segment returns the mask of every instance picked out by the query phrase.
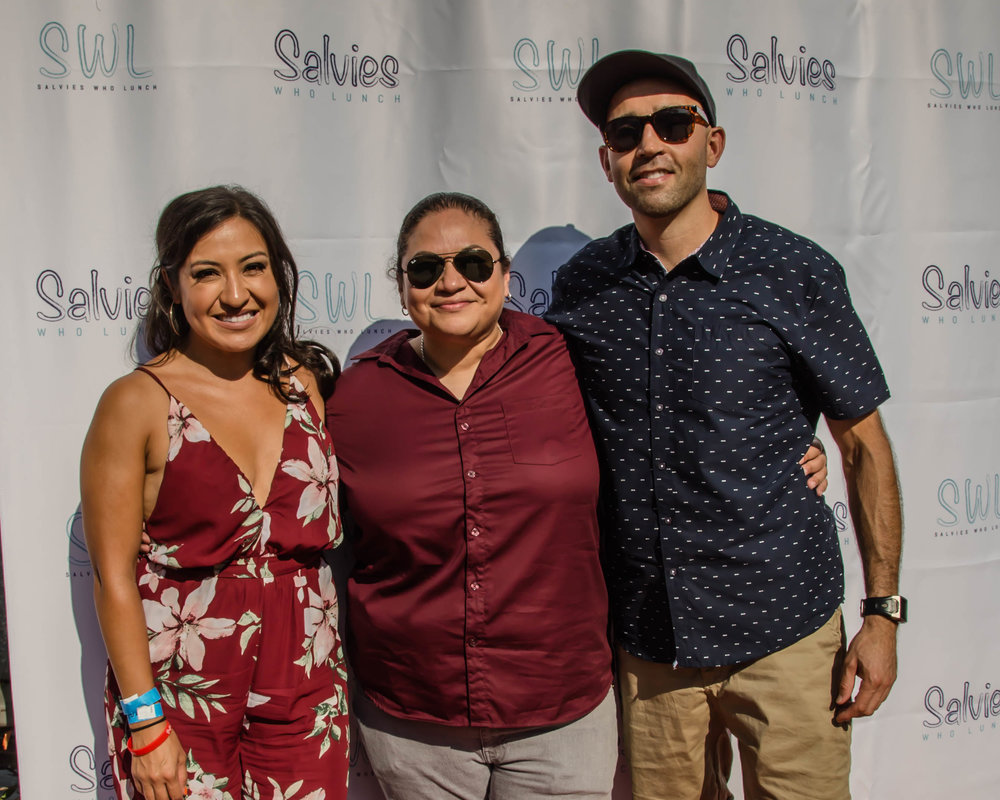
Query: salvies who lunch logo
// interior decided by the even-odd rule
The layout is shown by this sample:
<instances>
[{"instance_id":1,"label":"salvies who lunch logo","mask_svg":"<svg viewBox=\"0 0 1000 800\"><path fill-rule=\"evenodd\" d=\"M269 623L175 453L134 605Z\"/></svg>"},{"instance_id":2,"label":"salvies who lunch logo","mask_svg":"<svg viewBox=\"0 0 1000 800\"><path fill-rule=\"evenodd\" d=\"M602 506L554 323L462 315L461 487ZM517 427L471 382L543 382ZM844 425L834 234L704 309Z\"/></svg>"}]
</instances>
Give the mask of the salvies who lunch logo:
<instances>
[{"instance_id":1,"label":"salvies who lunch logo","mask_svg":"<svg viewBox=\"0 0 1000 800\"><path fill-rule=\"evenodd\" d=\"M576 107L576 89L585 72L600 58L600 43L597 37L560 40L550 38L542 40L529 36L523 36L512 45L512 60L516 75L510 85L509 103L567 104Z\"/></svg>"},{"instance_id":2,"label":"salvies who lunch logo","mask_svg":"<svg viewBox=\"0 0 1000 800\"><path fill-rule=\"evenodd\" d=\"M94 748L85 744L78 744L71 749L69 755L69 767L73 775L68 789L75 794L86 796L92 800L113 800L115 787L110 759L102 752L100 758L96 757Z\"/></svg>"},{"instance_id":3,"label":"salvies who lunch logo","mask_svg":"<svg viewBox=\"0 0 1000 800\"><path fill-rule=\"evenodd\" d=\"M151 294L143 281L129 275L109 277L98 268L91 268L81 281L80 276L71 277L68 272L46 267L38 272L35 281L35 295L37 300L34 325L38 337L55 340L74 339L93 336L121 338L131 336L137 323L143 318L151 302Z\"/></svg>"},{"instance_id":4,"label":"salvies who lunch logo","mask_svg":"<svg viewBox=\"0 0 1000 800\"><path fill-rule=\"evenodd\" d=\"M924 325L941 326L951 326L996 325L1000 318L1000 279L994 276L989 269L971 265L945 264L926 265L921 274L921 287L923 291L920 307L921 320Z\"/></svg>"},{"instance_id":5,"label":"salvies who lunch logo","mask_svg":"<svg viewBox=\"0 0 1000 800\"><path fill-rule=\"evenodd\" d=\"M836 65L832 59L821 53L814 53L807 44L799 42L790 45L777 35L771 35L764 44L741 33L732 33L726 42L725 55L730 66L725 74L728 84L725 88L725 96L736 99L766 99L838 106Z\"/></svg>"},{"instance_id":6,"label":"salvies who lunch logo","mask_svg":"<svg viewBox=\"0 0 1000 800\"><path fill-rule=\"evenodd\" d=\"M68 565L66 577L92 577L92 567L84 535L82 517L82 513L77 509L68 519L66 527L66 533L68 544Z\"/></svg>"},{"instance_id":7,"label":"salvies who lunch logo","mask_svg":"<svg viewBox=\"0 0 1000 800\"><path fill-rule=\"evenodd\" d=\"M961 111L1000 112L1000 66L994 53L979 51L975 53L939 48L930 56L929 69L934 82L929 90L930 98L927 102L927 109Z\"/></svg>"},{"instance_id":8,"label":"salvies who lunch logo","mask_svg":"<svg viewBox=\"0 0 1000 800\"><path fill-rule=\"evenodd\" d=\"M39 79L36 85L37 92L122 93L157 91L157 85L153 79L153 70L143 65L140 53L140 38L134 24L89 25L83 22L74 25L54 20L45 23L40 29L38 41L40 54Z\"/></svg>"},{"instance_id":9,"label":"salvies who lunch logo","mask_svg":"<svg viewBox=\"0 0 1000 800\"><path fill-rule=\"evenodd\" d=\"M926 742L942 741L1000 732L1000 690L990 682L980 683L968 680L963 682L961 690L956 690L953 686L934 684L925 691L923 701L922 740Z\"/></svg>"},{"instance_id":10,"label":"salvies who lunch logo","mask_svg":"<svg viewBox=\"0 0 1000 800\"><path fill-rule=\"evenodd\" d=\"M316 100L357 105L374 104L401 104L400 81L400 60L396 55L375 50L368 51L358 42L337 46L330 34L325 33L317 40L313 32L303 36L289 28L284 28L275 35L272 48L278 65L271 72L278 82L273 85L274 96L297 100Z\"/></svg>"}]
</instances>

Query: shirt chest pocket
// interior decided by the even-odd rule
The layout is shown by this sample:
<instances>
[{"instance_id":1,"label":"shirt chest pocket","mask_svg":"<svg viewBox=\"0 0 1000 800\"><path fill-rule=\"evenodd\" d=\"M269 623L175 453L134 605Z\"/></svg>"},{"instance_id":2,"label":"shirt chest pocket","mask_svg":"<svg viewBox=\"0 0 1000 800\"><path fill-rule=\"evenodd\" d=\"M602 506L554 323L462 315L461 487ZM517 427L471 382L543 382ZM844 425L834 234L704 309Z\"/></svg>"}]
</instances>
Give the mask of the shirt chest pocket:
<instances>
[{"instance_id":1,"label":"shirt chest pocket","mask_svg":"<svg viewBox=\"0 0 1000 800\"><path fill-rule=\"evenodd\" d=\"M785 390L785 384L776 382L779 374L787 371L787 359L776 335L767 327L760 325L721 325L704 327L697 331L692 352L691 394L695 403L736 415L748 415L778 400L774 393Z\"/></svg>"},{"instance_id":2,"label":"shirt chest pocket","mask_svg":"<svg viewBox=\"0 0 1000 800\"><path fill-rule=\"evenodd\" d=\"M565 395L564 394L504 401L502 406L508 440L514 463L532 465L554 465L580 455L582 444L590 434L580 399Z\"/></svg>"}]
</instances>

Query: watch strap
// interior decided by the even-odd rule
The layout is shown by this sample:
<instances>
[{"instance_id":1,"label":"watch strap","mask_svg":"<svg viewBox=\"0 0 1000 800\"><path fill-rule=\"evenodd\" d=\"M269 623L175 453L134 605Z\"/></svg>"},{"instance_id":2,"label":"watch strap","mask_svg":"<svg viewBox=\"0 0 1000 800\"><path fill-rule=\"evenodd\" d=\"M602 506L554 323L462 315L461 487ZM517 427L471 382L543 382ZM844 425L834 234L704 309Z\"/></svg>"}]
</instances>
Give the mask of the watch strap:
<instances>
[{"instance_id":1,"label":"watch strap","mask_svg":"<svg viewBox=\"0 0 1000 800\"><path fill-rule=\"evenodd\" d=\"M907 621L907 598L898 595L879 597L869 597L862 599L860 610L861 616L877 615L885 617L897 623L903 623Z\"/></svg>"}]
</instances>

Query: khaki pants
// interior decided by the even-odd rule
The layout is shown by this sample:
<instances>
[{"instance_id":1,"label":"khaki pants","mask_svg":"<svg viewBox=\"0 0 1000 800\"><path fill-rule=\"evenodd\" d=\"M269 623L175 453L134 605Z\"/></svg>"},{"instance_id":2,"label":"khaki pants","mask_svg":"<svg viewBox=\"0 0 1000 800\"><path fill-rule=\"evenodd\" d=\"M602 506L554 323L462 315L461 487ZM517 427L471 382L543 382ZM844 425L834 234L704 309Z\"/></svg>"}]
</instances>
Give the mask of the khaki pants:
<instances>
[{"instance_id":1,"label":"khaki pants","mask_svg":"<svg viewBox=\"0 0 1000 800\"><path fill-rule=\"evenodd\" d=\"M639 659L618 648L619 673L626 752L630 763L634 800L727 800L732 797L727 784L732 765L731 732L738 742L746 800L773 798L784 800L845 800L849 797L850 727L833 723L833 704L845 651L845 636L840 609L816 632L778 652L749 663L721 668L680 668Z\"/></svg>"}]
</instances>

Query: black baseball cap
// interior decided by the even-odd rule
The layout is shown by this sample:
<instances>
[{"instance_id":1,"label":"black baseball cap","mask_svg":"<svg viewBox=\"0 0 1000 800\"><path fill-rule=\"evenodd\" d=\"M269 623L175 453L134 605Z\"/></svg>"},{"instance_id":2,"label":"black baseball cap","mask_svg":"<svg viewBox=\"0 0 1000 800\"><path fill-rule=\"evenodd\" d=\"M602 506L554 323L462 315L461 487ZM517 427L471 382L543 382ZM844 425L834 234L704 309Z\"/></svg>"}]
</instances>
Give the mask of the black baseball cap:
<instances>
[{"instance_id":1,"label":"black baseball cap","mask_svg":"<svg viewBox=\"0 0 1000 800\"><path fill-rule=\"evenodd\" d=\"M624 50L609 54L593 64L584 75L577 89L578 102L586 116L599 128L605 123L609 104L614 94L623 86L634 81L646 78L662 78L679 84L689 90L693 97L699 100L711 126L716 126L716 111L714 101L707 85L697 71L693 63L682 57L639 50Z\"/></svg>"}]
</instances>

